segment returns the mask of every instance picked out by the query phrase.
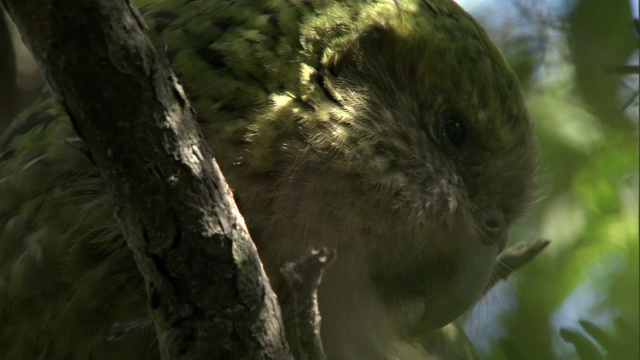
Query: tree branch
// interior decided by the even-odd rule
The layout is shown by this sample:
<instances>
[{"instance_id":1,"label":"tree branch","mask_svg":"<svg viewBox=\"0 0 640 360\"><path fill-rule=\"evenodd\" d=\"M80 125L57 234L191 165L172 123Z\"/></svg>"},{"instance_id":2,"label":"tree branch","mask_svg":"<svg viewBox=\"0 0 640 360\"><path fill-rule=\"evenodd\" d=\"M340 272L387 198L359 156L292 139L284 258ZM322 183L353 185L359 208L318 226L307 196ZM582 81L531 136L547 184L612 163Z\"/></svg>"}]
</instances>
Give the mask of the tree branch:
<instances>
[{"instance_id":1,"label":"tree branch","mask_svg":"<svg viewBox=\"0 0 640 360\"><path fill-rule=\"evenodd\" d=\"M9 23L8 18L5 13L4 9L0 5L0 85L0 135L16 114L18 110L19 90L17 83L17 73L15 51L9 28Z\"/></svg>"},{"instance_id":2,"label":"tree branch","mask_svg":"<svg viewBox=\"0 0 640 360\"><path fill-rule=\"evenodd\" d=\"M159 56L143 32L143 23L138 13L127 1L97 0L2 0L44 72L46 78L98 166L115 201L119 220L147 286L150 312L156 331L162 356L166 359L206 359L223 358L290 359L276 299L269 285L243 220L232 198L231 193L196 123L192 109L163 57Z\"/></svg>"},{"instance_id":3,"label":"tree branch","mask_svg":"<svg viewBox=\"0 0 640 360\"><path fill-rule=\"evenodd\" d=\"M324 271L335 259L336 255L335 251L324 248L319 250L312 250L304 257L294 262L286 263L280 270L292 294L292 304L291 309L287 309L293 318L293 322L288 329L292 334L291 348L297 359L302 360L322 360L326 359L320 336L321 318L318 305L317 291L322 279ZM293 344L294 340L298 343Z\"/></svg>"},{"instance_id":4,"label":"tree branch","mask_svg":"<svg viewBox=\"0 0 640 360\"><path fill-rule=\"evenodd\" d=\"M540 253L549 245L550 241L539 239L532 241L524 241L508 248L499 255L494 268L492 277L490 283L487 285L485 293L501 280L505 280L515 271L527 264Z\"/></svg>"}]
</instances>

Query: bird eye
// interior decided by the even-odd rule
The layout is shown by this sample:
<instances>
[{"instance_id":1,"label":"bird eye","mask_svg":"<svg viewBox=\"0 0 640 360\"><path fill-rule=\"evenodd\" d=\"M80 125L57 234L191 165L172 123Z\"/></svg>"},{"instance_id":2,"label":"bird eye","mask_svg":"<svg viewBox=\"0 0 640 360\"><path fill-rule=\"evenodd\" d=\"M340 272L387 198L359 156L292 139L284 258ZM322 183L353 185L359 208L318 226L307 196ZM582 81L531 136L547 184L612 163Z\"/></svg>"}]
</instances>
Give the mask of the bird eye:
<instances>
[{"instance_id":1,"label":"bird eye","mask_svg":"<svg viewBox=\"0 0 640 360\"><path fill-rule=\"evenodd\" d=\"M453 118L447 118L442 121L441 126L441 136L453 147L459 147L463 142L465 138L466 132L465 126L460 120Z\"/></svg>"}]
</instances>

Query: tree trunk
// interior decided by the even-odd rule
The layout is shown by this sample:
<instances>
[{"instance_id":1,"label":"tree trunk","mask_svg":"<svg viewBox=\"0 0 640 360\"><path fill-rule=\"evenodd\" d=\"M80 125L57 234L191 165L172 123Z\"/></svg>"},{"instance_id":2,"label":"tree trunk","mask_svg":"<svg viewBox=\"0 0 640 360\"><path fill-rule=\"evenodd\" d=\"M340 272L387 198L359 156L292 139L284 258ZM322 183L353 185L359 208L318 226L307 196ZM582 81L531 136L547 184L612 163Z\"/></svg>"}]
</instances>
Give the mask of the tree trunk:
<instances>
[{"instance_id":1,"label":"tree trunk","mask_svg":"<svg viewBox=\"0 0 640 360\"><path fill-rule=\"evenodd\" d=\"M191 107L167 62L154 48L143 32L143 22L137 11L127 0L1 0L18 27L23 38L38 61L50 86L64 108L100 170L116 203L118 217L147 286L150 314L155 327L163 359L210 359L225 358L286 359L291 357L285 338L279 307L260 263L256 250L227 185L198 127Z\"/></svg>"}]
</instances>

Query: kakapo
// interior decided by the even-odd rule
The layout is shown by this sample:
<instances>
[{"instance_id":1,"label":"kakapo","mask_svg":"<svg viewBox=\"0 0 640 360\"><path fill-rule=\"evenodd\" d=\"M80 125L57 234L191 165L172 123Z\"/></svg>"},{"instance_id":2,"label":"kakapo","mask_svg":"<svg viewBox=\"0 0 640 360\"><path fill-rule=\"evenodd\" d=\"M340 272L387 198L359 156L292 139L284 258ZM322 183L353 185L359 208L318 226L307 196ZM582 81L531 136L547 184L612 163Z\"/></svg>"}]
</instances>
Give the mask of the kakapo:
<instances>
[{"instance_id":1,"label":"kakapo","mask_svg":"<svg viewBox=\"0 0 640 360\"><path fill-rule=\"evenodd\" d=\"M538 149L515 74L481 27L452 0L236 0L169 0L152 2L141 9L153 42L164 51L195 109L200 126L235 195L271 281L278 292L279 267L301 256L310 246L335 248L339 256L325 275L319 291L322 337L329 359L394 358L392 344L403 341L420 344L420 336L450 323L482 295L511 226L534 201ZM86 155L70 144L77 138L67 118L51 97L45 97L17 118L0 140L0 358L125 359L158 358L152 326L142 326L119 340L106 339L111 326L146 318L144 283L112 211L114 207L98 170Z\"/></svg>"}]
</instances>

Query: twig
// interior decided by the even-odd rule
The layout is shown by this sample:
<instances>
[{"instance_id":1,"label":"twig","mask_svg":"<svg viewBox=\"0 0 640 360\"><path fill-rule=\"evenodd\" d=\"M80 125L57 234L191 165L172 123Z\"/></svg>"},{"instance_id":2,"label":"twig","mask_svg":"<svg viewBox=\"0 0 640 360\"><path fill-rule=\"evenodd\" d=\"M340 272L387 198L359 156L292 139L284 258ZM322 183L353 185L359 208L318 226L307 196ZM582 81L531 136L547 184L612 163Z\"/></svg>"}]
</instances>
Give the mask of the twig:
<instances>
[{"instance_id":1,"label":"twig","mask_svg":"<svg viewBox=\"0 0 640 360\"><path fill-rule=\"evenodd\" d=\"M499 255L494 268L493 275L490 282L487 286L485 292L492 288L497 283L502 280L504 280L515 271L528 263L542 251L551 241L539 239L538 240L522 242L508 248Z\"/></svg>"},{"instance_id":2,"label":"twig","mask_svg":"<svg viewBox=\"0 0 640 360\"><path fill-rule=\"evenodd\" d=\"M320 336L320 326L321 318L318 307L317 290L321 282L323 273L327 266L334 261L336 254L334 250L323 248L319 250L313 249L304 257L294 262L286 263L280 270L291 292L293 303L291 315L293 319L293 328L288 330L293 332L296 344L289 344L296 359L305 360L326 360Z\"/></svg>"}]
</instances>

